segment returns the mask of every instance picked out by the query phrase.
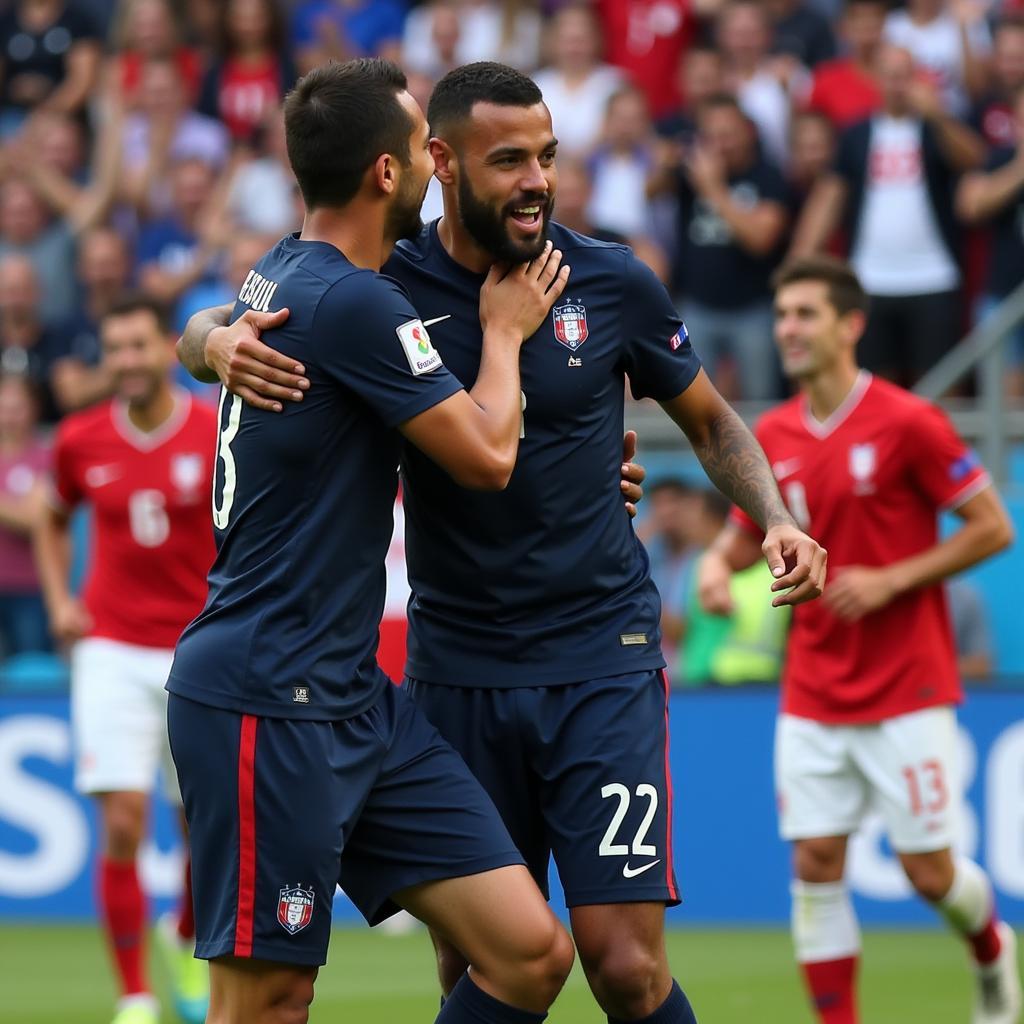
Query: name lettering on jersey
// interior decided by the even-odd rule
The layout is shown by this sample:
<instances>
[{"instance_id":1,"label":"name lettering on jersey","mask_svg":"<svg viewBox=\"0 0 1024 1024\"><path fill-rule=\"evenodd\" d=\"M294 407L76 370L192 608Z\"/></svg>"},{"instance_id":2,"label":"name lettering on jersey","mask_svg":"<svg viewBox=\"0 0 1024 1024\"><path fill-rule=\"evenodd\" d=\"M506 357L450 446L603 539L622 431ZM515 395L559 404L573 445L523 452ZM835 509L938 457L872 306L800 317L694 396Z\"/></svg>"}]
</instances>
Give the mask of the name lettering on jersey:
<instances>
[{"instance_id":1,"label":"name lettering on jersey","mask_svg":"<svg viewBox=\"0 0 1024 1024\"><path fill-rule=\"evenodd\" d=\"M624 647L631 646L639 646L648 644L648 634L641 632L635 633L624 633L619 635L619 639L620 645Z\"/></svg>"},{"instance_id":2,"label":"name lettering on jersey","mask_svg":"<svg viewBox=\"0 0 1024 1024\"><path fill-rule=\"evenodd\" d=\"M443 364L440 355L433 346L427 330L420 319L404 322L395 329L413 375L419 375L433 371Z\"/></svg>"},{"instance_id":3,"label":"name lettering on jersey","mask_svg":"<svg viewBox=\"0 0 1024 1024\"><path fill-rule=\"evenodd\" d=\"M553 307L552 311L554 334L557 341L574 351L586 341L589 335L586 313L586 309L580 300L569 299L569 300Z\"/></svg>"},{"instance_id":4,"label":"name lettering on jersey","mask_svg":"<svg viewBox=\"0 0 1024 1024\"><path fill-rule=\"evenodd\" d=\"M295 686L293 690L293 703L309 704L310 702L309 688L306 686Z\"/></svg>"},{"instance_id":5,"label":"name lettering on jersey","mask_svg":"<svg viewBox=\"0 0 1024 1024\"><path fill-rule=\"evenodd\" d=\"M255 310L263 312L269 312L270 303L278 287L278 283L265 278L255 270L251 269L240 290L238 299Z\"/></svg>"},{"instance_id":6,"label":"name lettering on jersey","mask_svg":"<svg viewBox=\"0 0 1024 1024\"><path fill-rule=\"evenodd\" d=\"M870 443L851 445L848 460L849 471L854 480L854 493L860 495L875 493L875 486L872 479L877 467L877 455L875 445Z\"/></svg>"},{"instance_id":7,"label":"name lettering on jersey","mask_svg":"<svg viewBox=\"0 0 1024 1024\"><path fill-rule=\"evenodd\" d=\"M291 887L287 886L280 889L277 916L279 923L289 934L293 935L304 929L311 921L315 905L315 898L313 889L308 889L297 886Z\"/></svg>"}]
</instances>

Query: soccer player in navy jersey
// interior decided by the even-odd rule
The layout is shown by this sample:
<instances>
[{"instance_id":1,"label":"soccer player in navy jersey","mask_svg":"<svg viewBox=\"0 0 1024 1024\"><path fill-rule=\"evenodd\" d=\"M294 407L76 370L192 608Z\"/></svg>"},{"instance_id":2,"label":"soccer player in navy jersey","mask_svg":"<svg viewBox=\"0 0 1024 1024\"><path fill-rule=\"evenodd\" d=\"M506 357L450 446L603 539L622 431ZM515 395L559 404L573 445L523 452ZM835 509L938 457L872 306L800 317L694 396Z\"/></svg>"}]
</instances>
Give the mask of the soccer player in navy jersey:
<instances>
[{"instance_id":1,"label":"soccer player in navy jersey","mask_svg":"<svg viewBox=\"0 0 1024 1024\"><path fill-rule=\"evenodd\" d=\"M446 369L404 288L377 272L397 239L418 231L420 206L433 167L426 122L397 67L382 61L355 61L316 69L291 92L284 109L288 150L307 208L302 231L281 241L255 265L241 291L235 313L285 305L291 316L268 340L303 366L311 385L307 400L277 415L246 407L238 396L221 393L213 503L217 551L205 607L179 640L168 682L168 729L192 840L197 955L211 961L210 1024L299 1024L307 1020L317 969L326 959L333 894L339 881L371 924L404 906L465 953L473 965L448 997L438 1019L446 1024L540 1024L572 965L572 942L545 902L490 799L406 692L391 685L375 661L402 438L468 488L500 489L512 473L520 432L519 347L544 319L569 277L557 251L539 250L531 263L493 271L476 295L484 345L479 374L469 391Z\"/></svg>"},{"instance_id":2,"label":"soccer player in navy jersey","mask_svg":"<svg viewBox=\"0 0 1024 1024\"><path fill-rule=\"evenodd\" d=\"M774 574L775 604L794 604L821 594L826 554L789 517L759 446L704 373L664 289L627 247L588 239L550 221L557 179L551 118L533 81L510 68L485 62L456 69L438 83L429 105L435 173L444 187L445 216L397 248L383 270L404 284L427 319L449 368L466 383L479 373L481 340L473 305L492 264L532 258L549 238L572 258L572 283L522 353L522 412L519 459L507 489L499 495L470 492L449 481L409 446L402 455L410 583L408 689L483 782L542 887L552 851L565 888L574 936L592 991L610 1021L688 1024L696 1018L672 976L664 951L664 906L679 902L672 862L666 687L658 626L660 608L646 556L621 505L619 475L625 379L635 395L656 398L686 433L712 480L766 529L764 551ZM231 311L220 309L196 315L180 347L190 369L214 367L230 389L245 389L250 400L285 409L307 380L253 336L265 321L253 316L226 329ZM435 935L443 989L451 992L466 967L457 944Z\"/></svg>"}]
</instances>

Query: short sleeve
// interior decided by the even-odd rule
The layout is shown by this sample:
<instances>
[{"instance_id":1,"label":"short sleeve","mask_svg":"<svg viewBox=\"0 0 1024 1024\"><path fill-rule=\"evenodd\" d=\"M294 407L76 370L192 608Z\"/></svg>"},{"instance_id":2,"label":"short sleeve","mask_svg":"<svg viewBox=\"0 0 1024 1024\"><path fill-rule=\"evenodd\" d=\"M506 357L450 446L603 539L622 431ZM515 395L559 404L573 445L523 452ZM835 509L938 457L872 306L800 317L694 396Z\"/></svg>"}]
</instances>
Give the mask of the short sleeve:
<instances>
[{"instance_id":1,"label":"short sleeve","mask_svg":"<svg viewBox=\"0 0 1024 1024\"><path fill-rule=\"evenodd\" d=\"M677 397L691 384L702 366L691 345L687 331L664 287L651 270L630 253L626 258L622 324L625 370L635 397L666 401Z\"/></svg>"},{"instance_id":2,"label":"short sleeve","mask_svg":"<svg viewBox=\"0 0 1024 1024\"><path fill-rule=\"evenodd\" d=\"M331 287L320 302L313 325L318 360L330 377L360 396L388 426L397 426L461 391L463 386L446 368L410 301L396 283L367 271L344 278Z\"/></svg>"},{"instance_id":3,"label":"short sleeve","mask_svg":"<svg viewBox=\"0 0 1024 1024\"><path fill-rule=\"evenodd\" d=\"M74 447L69 438L66 426L62 425L57 432L52 453L50 494L49 499L56 507L69 510L77 505L84 497L78 476Z\"/></svg>"},{"instance_id":4,"label":"short sleeve","mask_svg":"<svg viewBox=\"0 0 1024 1024\"><path fill-rule=\"evenodd\" d=\"M940 509L955 509L991 484L991 479L975 453L956 432L946 414L936 407L926 404L909 420L912 443L908 452L910 471L921 491Z\"/></svg>"}]
</instances>

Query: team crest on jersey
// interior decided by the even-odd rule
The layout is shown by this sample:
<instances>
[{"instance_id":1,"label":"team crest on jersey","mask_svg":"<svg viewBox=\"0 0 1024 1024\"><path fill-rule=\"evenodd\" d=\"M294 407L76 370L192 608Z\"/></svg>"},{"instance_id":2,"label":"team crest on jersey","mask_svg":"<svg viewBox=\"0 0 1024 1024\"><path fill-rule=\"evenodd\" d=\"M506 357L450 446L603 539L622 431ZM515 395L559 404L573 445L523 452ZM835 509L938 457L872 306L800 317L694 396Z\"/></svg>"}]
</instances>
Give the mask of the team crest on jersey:
<instances>
[{"instance_id":1,"label":"team crest on jersey","mask_svg":"<svg viewBox=\"0 0 1024 1024\"><path fill-rule=\"evenodd\" d=\"M170 468L173 485L179 490L187 492L196 490L202 482L204 475L204 467L202 455L195 453L175 455L172 459Z\"/></svg>"},{"instance_id":2,"label":"team crest on jersey","mask_svg":"<svg viewBox=\"0 0 1024 1024\"><path fill-rule=\"evenodd\" d=\"M851 445L849 452L849 471L855 482L854 493L859 494L865 494L874 492L873 477L877 467L876 449L874 444L867 443Z\"/></svg>"},{"instance_id":3,"label":"team crest on jersey","mask_svg":"<svg viewBox=\"0 0 1024 1024\"><path fill-rule=\"evenodd\" d=\"M570 301L553 307L552 312L555 338L562 344L574 351L586 341L589 334L585 307L582 303Z\"/></svg>"},{"instance_id":4,"label":"team crest on jersey","mask_svg":"<svg viewBox=\"0 0 1024 1024\"><path fill-rule=\"evenodd\" d=\"M297 887L283 887L279 892L277 915L278 921L286 931L293 935L304 929L311 921L313 914L315 897L312 889L305 889Z\"/></svg>"}]
</instances>

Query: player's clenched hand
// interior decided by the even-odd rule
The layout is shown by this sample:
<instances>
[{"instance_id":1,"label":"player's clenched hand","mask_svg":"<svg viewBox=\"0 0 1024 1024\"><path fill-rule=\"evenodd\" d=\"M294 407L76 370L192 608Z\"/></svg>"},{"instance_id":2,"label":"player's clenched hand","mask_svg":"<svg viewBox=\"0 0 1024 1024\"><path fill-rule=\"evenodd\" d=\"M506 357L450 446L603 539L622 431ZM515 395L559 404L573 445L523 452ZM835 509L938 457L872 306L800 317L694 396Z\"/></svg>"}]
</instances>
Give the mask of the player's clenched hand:
<instances>
[{"instance_id":1,"label":"player's clenched hand","mask_svg":"<svg viewBox=\"0 0 1024 1024\"><path fill-rule=\"evenodd\" d=\"M60 646L64 646L75 642L85 635L92 627L92 619L82 602L75 597L69 597L58 602L50 611L50 631Z\"/></svg>"},{"instance_id":2,"label":"player's clenched hand","mask_svg":"<svg viewBox=\"0 0 1024 1024\"><path fill-rule=\"evenodd\" d=\"M827 565L827 552L815 541L792 524L782 524L771 527L767 532L762 547L765 559L776 578L770 589L778 594L772 601L772 606L794 605L819 597L824 589Z\"/></svg>"},{"instance_id":3,"label":"player's clenched hand","mask_svg":"<svg viewBox=\"0 0 1024 1024\"><path fill-rule=\"evenodd\" d=\"M700 559L697 569L697 588L698 598L703 609L709 614L728 616L733 612L734 608L730 584L732 570L722 555L714 550L708 550Z\"/></svg>"},{"instance_id":4,"label":"player's clenched hand","mask_svg":"<svg viewBox=\"0 0 1024 1024\"><path fill-rule=\"evenodd\" d=\"M262 332L281 325L288 319L289 310L285 308L270 314L248 310L230 326L213 328L207 336L205 354L207 363L228 390L238 395L248 404L257 408L278 412L282 411L282 401L300 401L310 382L304 376L304 367L292 358L283 355L259 340Z\"/></svg>"},{"instance_id":5,"label":"player's clenched hand","mask_svg":"<svg viewBox=\"0 0 1024 1024\"><path fill-rule=\"evenodd\" d=\"M827 605L841 618L851 623L889 604L897 594L897 589L885 567L878 568L855 566L847 566L837 570L835 579L830 582L825 598Z\"/></svg>"},{"instance_id":6,"label":"player's clenched hand","mask_svg":"<svg viewBox=\"0 0 1024 1024\"><path fill-rule=\"evenodd\" d=\"M520 264L510 269L498 264L492 266L480 294L480 320L485 332L490 329L507 330L526 339L538 329L553 304L564 290L570 271L569 266L561 266L562 251L553 249L549 240L540 255L530 263Z\"/></svg>"},{"instance_id":7,"label":"player's clenched hand","mask_svg":"<svg viewBox=\"0 0 1024 1024\"><path fill-rule=\"evenodd\" d=\"M640 464L633 461L635 457L637 448L637 433L631 430L625 433L623 445L623 463L621 469L622 476L620 486L625 499L625 508L632 519L637 513L636 505L642 500L643 494L642 484L646 476L646 469Z\"/></svg>"}]
</instances>

